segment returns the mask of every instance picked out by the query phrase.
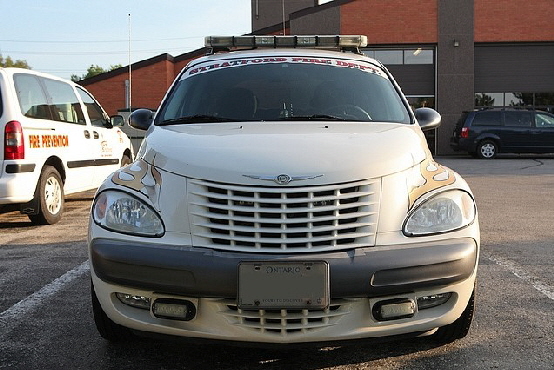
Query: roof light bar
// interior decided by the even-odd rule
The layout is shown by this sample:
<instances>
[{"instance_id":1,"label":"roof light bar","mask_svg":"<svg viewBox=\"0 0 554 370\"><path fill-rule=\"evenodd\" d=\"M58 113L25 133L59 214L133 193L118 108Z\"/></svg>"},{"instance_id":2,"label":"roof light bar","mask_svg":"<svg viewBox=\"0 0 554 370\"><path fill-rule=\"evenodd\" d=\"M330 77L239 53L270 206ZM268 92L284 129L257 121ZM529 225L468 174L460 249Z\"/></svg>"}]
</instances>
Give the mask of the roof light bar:
<instances>
[{"instance_id":1,"label":"roof light bar","mask_svg":"<svg viewBox=\"0 0 554 370\"><path fill-rule=\"evenodd\" d=\"M367 46L367 36L361 35L315 35L305 36L300 36L209 36L205 38L205 46L215 48L252 47L268 47L272 48L285 47L301 48L304 47L308 48L312 47L327 48L355 48Z\"/></svg>"}]
</instances>

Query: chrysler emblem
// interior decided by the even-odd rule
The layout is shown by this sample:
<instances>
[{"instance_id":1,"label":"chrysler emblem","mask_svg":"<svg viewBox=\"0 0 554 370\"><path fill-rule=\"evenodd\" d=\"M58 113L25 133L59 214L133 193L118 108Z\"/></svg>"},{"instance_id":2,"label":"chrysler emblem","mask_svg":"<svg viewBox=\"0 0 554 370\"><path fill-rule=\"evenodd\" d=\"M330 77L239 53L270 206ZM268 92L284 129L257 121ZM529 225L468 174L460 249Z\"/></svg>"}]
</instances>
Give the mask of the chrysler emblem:
<instances>
[{"instance_id":1,"label":"chrysler emblem","mask_svg":"<svg viewBox=\"0 0 554 370\"><path fill-rule=\"evenodd\" d=\"M287 174L281 174L277 176L274 179L275 182L280 185L287 185L292 179L292 177Z\"/></svg>"},{"instance_id":2,"label":"chrysler emblem","mask_svg":"<svg viewBox=\"0 0 554 370\"><path fill-rule=\"evenodd\" d=\"M279 185L286 185L293 181L302 180L313 179L318 178L323 176L323 174L316 175L298 176L291 176L287 174L280 174L276 176L253 175L242 175L245 177L262 180L269 181L273 181Z\"/></svg>"}]
</instances>

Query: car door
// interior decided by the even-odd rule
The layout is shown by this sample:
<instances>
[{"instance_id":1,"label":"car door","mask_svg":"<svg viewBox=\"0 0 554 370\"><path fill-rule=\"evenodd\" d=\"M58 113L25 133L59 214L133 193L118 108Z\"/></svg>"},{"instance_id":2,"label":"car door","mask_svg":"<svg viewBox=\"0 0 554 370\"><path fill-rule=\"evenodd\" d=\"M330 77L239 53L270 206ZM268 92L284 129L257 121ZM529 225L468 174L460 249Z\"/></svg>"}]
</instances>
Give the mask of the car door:
<instances>
[{"instance_id":1,"label":"car door","mask_svg":"<svg viewBox=\"0 0 554 370\"><path fill-rule=\"evenodd\" d=\"M506 110L504 113L504 128L502 133L503 151L510 152L524 152L533 151L533 149L536 145L536 138L533 132L533 112L521 110Z\"/></svg>"},{"instance_id":2,"label":"car door","mask_svg":"<svg viewBox=\"0 0 554 370\"><path fill-rule=\"evenodd\" d=\"M123 153L121 149L123 143L121 130L118 128L113 128L107 115L102 108L88 92L77 86L77 90L85 106L90 120L91 134L94 139L95 151L96 155L95 160L95 166L94 183L98 185L110 174L120 166L120 160Z\"/></svg>"},{"instance_id":3,"label":"car door","mask_svg":"<svg viewBox=\"0 0 554 370\"><path fill-rule=\"evenodd\" d=\"M550 152L554 152L554 115L546 112L535 112L535 135L537 143L538 151L550 153Z\"/></svg>"}]
</instances>

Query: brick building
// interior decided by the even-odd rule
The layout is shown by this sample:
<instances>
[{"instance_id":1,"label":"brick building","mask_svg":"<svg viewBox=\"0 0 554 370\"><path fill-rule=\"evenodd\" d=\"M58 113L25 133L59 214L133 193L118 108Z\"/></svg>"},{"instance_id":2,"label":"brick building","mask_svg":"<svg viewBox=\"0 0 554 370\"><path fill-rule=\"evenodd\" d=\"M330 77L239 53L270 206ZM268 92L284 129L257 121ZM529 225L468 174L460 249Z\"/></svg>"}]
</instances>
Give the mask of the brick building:
<instances>
[{"instance_id":1,"label":"brick building","mask_svg":"<svg viewBox=\"0 0 554 370\"><path fill-rule=\"evenodd\" d=\"M444 118L431 143L438 155L451 153L448 142L454 126L461 112L481 106L532 106L544 109L554 108L554 6L552 0L455 0L336 0L319 5L317 0L251 0L252 34L363 34L368 36L369 45L363 52L382 61L393 73L414 107L425 105L436 108ZM156 108L173 79L188 61L205 53L203 48L175 57L165 54L132 64L132 107ZM128 68L126 67L81 81L100 101L111 115L128 108Z\"/></svg>"}]
</instances>

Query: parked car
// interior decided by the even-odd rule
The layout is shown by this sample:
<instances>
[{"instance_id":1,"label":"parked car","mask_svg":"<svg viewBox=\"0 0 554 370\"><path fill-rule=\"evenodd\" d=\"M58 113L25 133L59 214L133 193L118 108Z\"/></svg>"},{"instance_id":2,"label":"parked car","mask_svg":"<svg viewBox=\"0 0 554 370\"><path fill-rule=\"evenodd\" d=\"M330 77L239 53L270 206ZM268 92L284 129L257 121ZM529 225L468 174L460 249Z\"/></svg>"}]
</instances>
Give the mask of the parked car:
<instances>
[{"instance_id":1,"label":"parked car","mask_svg":"<svg viewBox=\"0 0 554 370\"><path fill-rule=\"evenodd\" d=\"M99 186L108 174L132 161L133 154L129 138L119 128L124 122L120 115L109 118L93 96L82 87L71 82L51 75L25 69L13 68L0 68L0 142L2 154L0 158L0 211L19 210L28 216L32 222L39 224L54 224L61 219L64 208L64 196L71 193L93 189Z\"/></svg>"},{"instance_id":2,"label":"parked car","mask_svg":"<svg viewBox=\"0 0 554 370\"><path fill-rule=\"evenodd\" d=\"M98 190L92 206L88 240L92 282L92 307L97 330L110 341L127 340L136 335L156 334L270 345L429 335L444 343L466 336L472 322L479 247L479 226L474 198L466 182L458 174L434 161L421 131L438 127L441 115L428 107L412 111L392 76L381 63L358 52L367 38L356 36L245 36L241 37L208 37L205 44L213 52L189 63L178 76L154 116L150 110L136 110L130 117L131 126L148 131L134 163L113 173Z\"/></svg>"},{"instance_id":3,"label":"parked car","mask_svg":"<svg viewBox=\"0 0 554 370\"><path fill-rule=\"evenodd\" d=\"M504 108L488 108L471 112L464 112L458 122L451 138L451 147L457 151L466 151L477 158L492 159L499 153L549 153L554 152L554 114L546 112L526 109Z\"/></svg>"}]
</instances>

